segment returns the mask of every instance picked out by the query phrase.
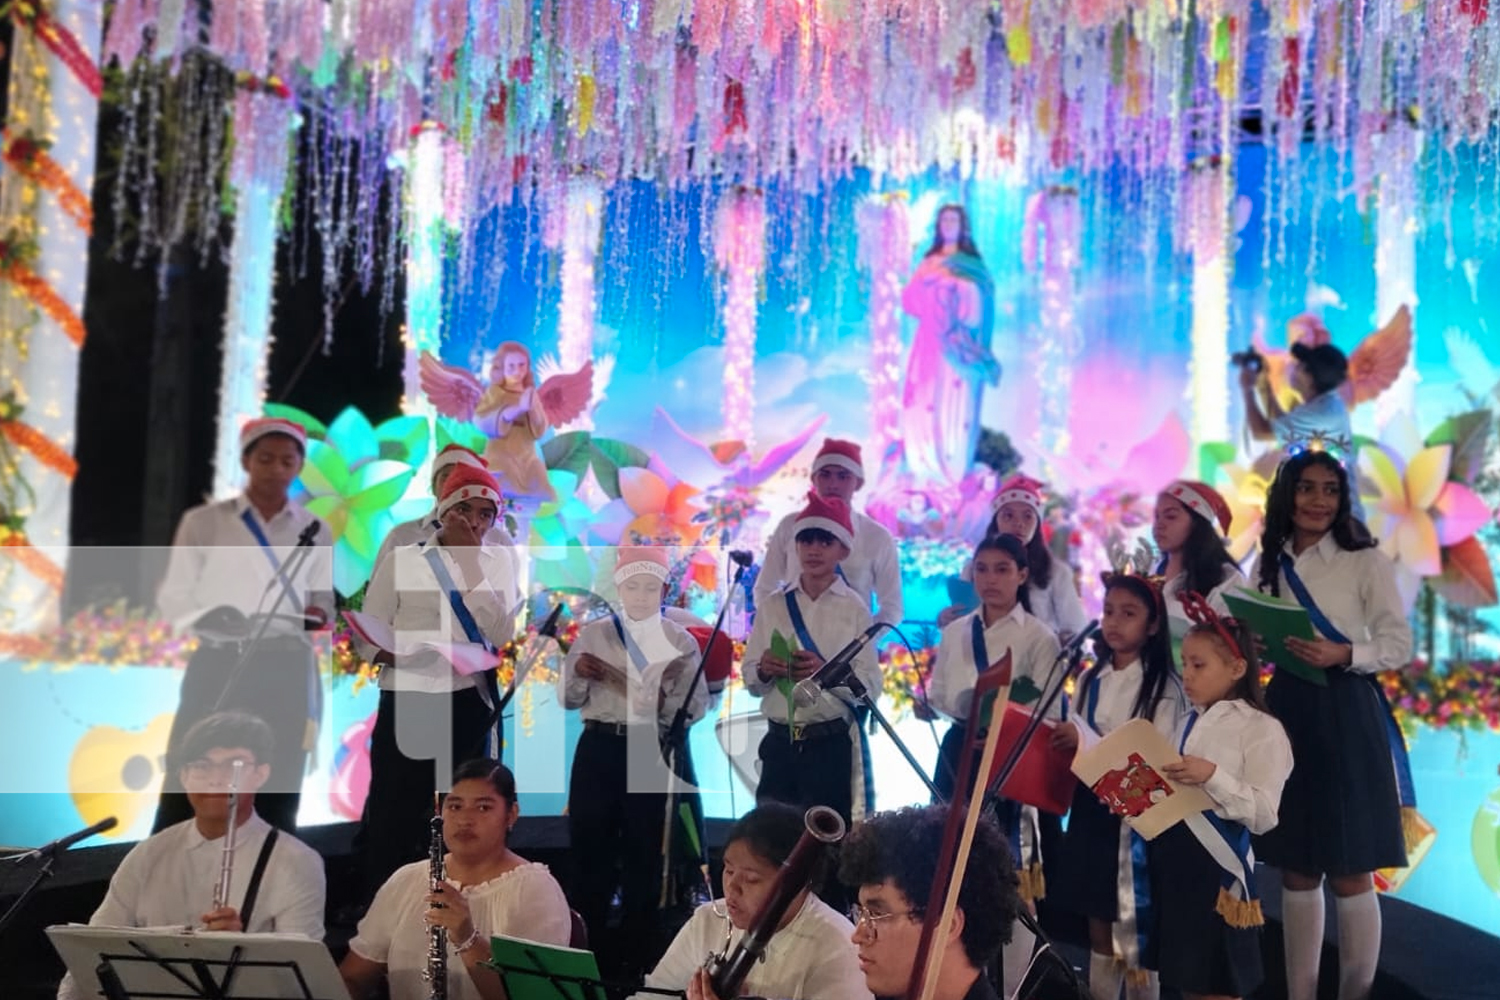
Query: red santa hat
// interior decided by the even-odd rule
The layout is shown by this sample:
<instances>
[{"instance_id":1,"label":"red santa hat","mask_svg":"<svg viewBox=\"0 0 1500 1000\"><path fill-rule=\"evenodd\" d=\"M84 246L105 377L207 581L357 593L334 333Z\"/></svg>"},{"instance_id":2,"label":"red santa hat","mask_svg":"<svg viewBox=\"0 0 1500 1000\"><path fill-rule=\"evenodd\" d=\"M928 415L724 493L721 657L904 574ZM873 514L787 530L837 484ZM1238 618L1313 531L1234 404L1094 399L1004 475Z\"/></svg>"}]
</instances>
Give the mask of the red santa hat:
<instances>
[{"instance_id":1,"label":"red santa hat","mask_svg":"<svg viewBox=\"0 0 1500 1000\"><path fill-rule=\"evenodd\" d=\"M666 582L669 574L669 564L665 551L659 547L637 546L623 546L618 551L614 579L617 586L630 577L642 574L653 576L659 581Z\"/></svg>"},{"instance_id":2,"label":"red santa hat","mask_svg":"<svg viewBox=\"0 0 1500 1000\"><path fill-rule=\"evenodd\" d=\"M1179 501L1194 514L1218 526L1221 534L1228 534L1232 521L1232 512L1221 494L1206 484L1198 481L1184 480L1177 480L1167 486L1162 493Z\"/></svg>"},{"instance_id":3,"label":"red santa hat","mask_svg":"<svg viewBox=\"0 0 1500 1000\"><path fill-rule=\"evenodd\" d=\"M278 434L293 438L304 453L306 449L306 431L300 424L282 418L265 417L249 420L240 431L240 449L242 454L247 451L260 439L269 435Z\"/></svg>"},{"instance_id":4,"label":"red santa hat","mask_svg":"<svg viewBox=\"0 0 1500 1000\"><path fill-rule=\"evenodd\" d=\"M842 499L835 497L825 498L814 492L809 492L807 505L797 516L795 523L796 533L811 529L821 529L828 532L852 550L853 546L853 530L849 506Z\"/></svg>"},{"instance_id":5,"label":"red santa hat","mask_svg":"<svg viewBox=\"0 0 1500 1000\"><path fill-rule=\"evenodd\" d=\"M829 438L825 438L823 445L813 461L812 468L813 473L826 466L838 466L851 472L862 480L865 479L860 446L853 442Z\"/></svg>"},{"instance_id":6,"label":"red santa hat","mask_svg":"<svg viewBox=\"0 0 1500 1000\"><path fill-rule=\"evenodd\" d=\"M484 468L459 463L444 483L442 495L437 506L437 514L440 518L451 508L461 502L479 499L492 501L498 509L501 501L499 486L493 475Z\"/></svg>"},{"instance_id":7,"label":"red santa hat","mask_svg":"<svg viewBox=\"0 0 1500 1000\"><path fill-rule=\"evenodd\" d=\"M434 459L432 471L435 473L449 466L460 464L466 465L481 469L487 469L487 463L474 451L462 445L455 443L450 443L443 448Z\"/></svg>"},{"instance_id":8,"label":"red santa hat","mask_svg":"<svg viewBox=\"0 0 1500 1000\"><path fill-rule=\"evenodd\" d=\"M1007 503L1018 502L1030 507L1040 520L1043 512L1043 483L1022 474L1016 474L1005 481L993 501L992 509L997 512Z\"/></svg>"}]
</instances>

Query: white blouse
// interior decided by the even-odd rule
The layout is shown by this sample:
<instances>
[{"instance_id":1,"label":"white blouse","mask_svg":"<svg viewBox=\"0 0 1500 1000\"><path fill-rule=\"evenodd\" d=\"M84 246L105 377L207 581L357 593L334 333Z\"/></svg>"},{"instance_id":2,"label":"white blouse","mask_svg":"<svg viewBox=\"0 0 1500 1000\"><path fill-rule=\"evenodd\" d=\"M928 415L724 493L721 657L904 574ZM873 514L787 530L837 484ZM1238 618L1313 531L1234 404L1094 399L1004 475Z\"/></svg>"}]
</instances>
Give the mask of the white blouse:
<instances>
[{"instance_id":1,"label":"white blouse","mask_svg":"<svg viewBox=\"0 0 1500 1000\"><path fill-rule=\"evenodd\" d=\"M1313 599L1330 622L1352 642L1352 663L1345 669L1365 673L1403 668L1410 662L1413 650L1413 636L1396 583L1393 562L1376 547L1351 552L1340 548L1330 532L1294 558L1294 567ZM1287 600L1296 599L1283 571L1279 576L1280 597ZM1260 559L1251 573L1252 581L1260 578ZM1283 550L1292 554L1291 542Z\"/></svg>"},{"instance_id":2,"label":"white blouse","mask_svg":"<svg viewBox=\"0 0 1500 1000\"><path fill-rule=\"evenodd\" d=\"M983 613L981 608L958 619L943 628L929 684L929 700L934 708L956 721L965 721L971 713L975 681L980 668L975 663L972 635L972 622ZM1012 656L1012 684L1024 677L1045 693L1049 673L1060 649L1056 635L1049 627L1023 609L1018 603L1012 611L984 629L985 653L993 664L1009 649ZM1048 717L1060 719L1062 701L1059 697Z\"/></svg>"},{"instance_id":3,"label":"white blouse","mask_svg":"<svg viewBox=\"0 0 1500 1000\"><path fill-rule=\"evenodd\" d=\"M1100 739L1135 717L1133 712L1144 678L1144 669L1140 660L1136 659L1120 669L1111 665L1085 676L1077 689L1069 720L1081 728L1087 725ZM1167 680L1150 721L1165 738L1173 738L1185 709L1185 701L1179 679L1174 672Z\"/></svg>"},{"instance_id":4,"label":"white blouse","mask_svg":"<svg viewBox=\"0 0 1500 1000\"><path fill-rule=\"evenodd\" d=\"M1178 644L1192 625L1178 597L1186 585L1187 574L1180 572L1163 585L1163 594L1174 644ZM1209 593L1202 595L1213 610L1221 616L1228 616L1229 612L1223 598L1224 593L1229 590L1245 587L1247 582L1238 567L1226 563L1223 567L1221 581Z\"/></svg>"},{"instance_id":5,"label":"white blouse","mask_svg":"<svg viewBox=\"0 0 1500 1000\"><path fill-rule=\"evenodd\" d=\"M1279 720L1238 699L1222 699L1202 714L1192 713L1183 720L1183 727L1196 718L1184 744L1180 728L1174 744L1182 746L1182 754L1200 757L1215 763L1215 772L1202 787L1215 802L1214 813L1224 819L1242 823L1254 834L1262 834L1276 827L1282 790L1294 765L1291 747Z\"/></svg>"},{"instance_id":6,"label":"white blouse","mask_svg":"<svg viewBox=\"0 0 1500 1000\"><path fill-rule=\"evenodd\" d=\"M1051 566L1048 586L1042 589L1034 583L1028 583L1028 590L1033 614L1064 640L1078 634L1089 621L1079 594L1074 571L1070 565L1054 557Z\"/></svg>"},{"instance_id":7,"label":"white blouse","mask_svg":"<svg viewBox=\"0 0 1500 1000\"><path fill-rule=\"evenodd\" d=\"M741 991L743 995L790 1000L870 1000L871 995L859 965L857 951L852 942L853 926L847 919L811 893L796 916L769 939L763 960L754 964ZM645 979L644 986L660 989L685 989L696 970L702 967L708 956L724 947L727 918L716 916L711 903L700 906L674 939L654 970ZM734 929L728 948L732 950L745 933ZM641 993L630 1000L660 1000L659 994Z\"/></svg>"},{"instance_id":8,"label":"white blouse","mask_svg":"<svg viewBox=\"0 0 1500 1000\"><path fill-rule=\"evenodd\" d=\"M419 861L401 867L381 886L348 947L366 960L386 966L390 1000L426 1000L430 990L421 978L427 962L428 934L424 918L428 888L428 861ZM567 946L571 936L571 915L563 892L544 864L528 863L475 886L456 886L467 900L475 927L487 938L499 934L549 945ZM461 943L449 940L448 995L452 1000L481 1000L480 995L454 945Z\"/></svg>"},{"instance_id":9,"label":"white blouse","mask_svg":"<svg viewBox=\"0 0 1500 1000\"><path fill-rule=\"evenodd\" d=\"M583 719L612 723L650 723L654 718L661 727L671 723L697 673L700 656L698 643L683 626L658 614L638 622L621 613L618 621L647 662L644 668L636 666L616 631L614 621L606 615L584 627L569 650L559 680L564 708L581 709ZM628 680L629 698L605 681L596 681L576 675L576 664L585 651L620 669ZM689 722L703 716L709 698L705 683L697 683L688 714ZM677 671L668 679L667 670L675 665ZM659 701L658 695L664 688L665 697Z\"/></svg>"}]
</instances>

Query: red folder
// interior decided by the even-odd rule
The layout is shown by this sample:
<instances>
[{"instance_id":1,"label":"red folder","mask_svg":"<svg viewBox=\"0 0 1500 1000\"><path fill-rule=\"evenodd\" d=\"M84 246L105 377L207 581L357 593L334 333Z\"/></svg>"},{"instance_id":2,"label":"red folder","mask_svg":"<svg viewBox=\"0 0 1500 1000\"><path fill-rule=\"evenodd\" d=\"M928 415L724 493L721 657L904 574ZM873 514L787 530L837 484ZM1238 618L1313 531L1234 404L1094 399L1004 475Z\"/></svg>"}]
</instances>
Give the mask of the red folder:
<instances>
[{"instance_id":1,"label":"red folder","mask_svg":"<svg viewBox=\"0 0 1500 1000\"><path fill-rule=\"evenodd\" d=\"M1065 814L1069 809L1077 779L1071 771L1073 751L1052 749L1049 743L1055 725L1044 721L1033 733L1015 769L999 791L1004 797L1058 815ZM990 776L992 781L1024 730L1031 715L1031 707L1008 703L1003 717L1001 734Z\"/></svg>"}]
</instances>

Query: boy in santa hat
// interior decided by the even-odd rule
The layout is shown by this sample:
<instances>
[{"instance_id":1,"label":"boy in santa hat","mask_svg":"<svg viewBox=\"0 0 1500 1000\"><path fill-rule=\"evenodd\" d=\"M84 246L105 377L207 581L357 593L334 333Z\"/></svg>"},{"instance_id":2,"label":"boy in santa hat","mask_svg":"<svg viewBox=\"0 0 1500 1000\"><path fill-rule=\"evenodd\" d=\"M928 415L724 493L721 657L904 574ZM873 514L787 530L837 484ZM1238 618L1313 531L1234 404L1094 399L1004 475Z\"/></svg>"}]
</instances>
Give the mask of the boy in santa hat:
<instances>
[{"instance_id":1,"label":"boy in santa hat","mask_svg":"<svg viewBox=\"0 0 1500 1000\"><path fill-rule=\"evenodd\" d=\"M396 649L386 650L361 640L360 651L382 667L379 674L380 700L370 748L370 785L360 837L369 887L378 888L400 866L427 855L435 792L458 763L480 756L500 757L499 727L490 724L499 693L493 669L467 675L432 644L497 649L511 639L517 594L511 550L485 542L498 515L501 496L497 481L485 468L458 462L446 478L436 512L441 526L428 541L395 549L377 566L366 593L362 611L390 625Z\"/></svg>"},{"instance_id":2,"label":"boy in santa hat","mask_svg":"<svg viewBox=\"0 0 1500 1000\"><path fill-rule=\"evenodd\" d=\"M811 477L814 490L823 499L837 498L849 507L853 538L847 558L842 561L839 574L868 607L875 601L875 618L893 624L901 623L904 613L899 556L893 536L884 526L852 508L854 494L864 485L865 477L859 444L827 437L813 462ZM796 513L783 518L771 536L754 589L756 607L762 606L784 583L796 580L799 572Z\"/></svg>"},{"instance_id":3,"label":"boy in santa hat","mask_svg":"<svg viewBox=\"0 0 1500 1000\"><path fill-rule=\"evenodd\" d=\"M852 820L856 783L868 789L870 777L865 768L856 766L855 741L858 737L855 703L847 687L824 691L815 684L800 684L816 673L823 663L868 629L873 621L867 602L837 572L855 544L849 508L842 499L812 492L794 521L798 577L770 595L759 608L743 656L745 688L758 697L769 728L758 749L762 767L756 801L779 801L803 807L821 804L836 809L848 823ZM854 675L877 697L882 688L881 670L872 645L867 645L853 660ZM771 649L776 632L795 650L787 660ZM867 795L858 797L862 808Z\"/></svg>"},{"instance_id":4,"label":"boy in santa hat","mask_svg":"<svg viewBox=\"0 0 1500 1000\"><path fill-rule=\"evenodd\" d=\"M431 476L431 491L434 498L434 509L419 517L399 524L390 529L380 546L372 566L377 566L395 548L419 543L428 540L442 525L436 510L436 499L441 496L447 478L457 466L464 465L487 470L487 465L482 457L470 449L456 443L449 443L434 458ZM497 517L495 524L486 534L486 543L493 545L514 545L514 540L504 526L502 518Z\"/></svg>"},{"instance_id":5,"label":"boy in santa hat","mask_svg":"<svg viewBox=\"0 0 1500 1000\"><path fill-rule=\"evenodd\" d=\"M272 728L276 746L268 780L258 796L258 810L268 822L289 832L295 831L301 783L321 715L321 696L313 649L304 632L330 620L333 607L330 529L306 509L289 500L289 488L302 470L307 438L303 427L281 418L249 420L240 434L241 460L248 481L240 496L191 508L183 514L175 533L168 568L156 597L160 615L180 628L199 626L199 643L184 673L179 704L169 738L169 756L194 724L216 711L239 709L260 717ZM193 811L176 772L165 773L153 831L157 832L192 817ZM269 609L285 589L274 618L248 623L245 617ZM205 614L221 607L234 610L213 615L221 627L208 635ZM290 557L299 544L313 546L312 554L293 563Z\"/></svg>"},{"instance_id":6,"label":"boy in santa hat","mask_svg":"<svg viewBox=\"0 0 1500 1000\"><path fill-rule=\"evenodd\" d=\"M590 943L607 964L628 966L623 972L631 977L652 966L662 947L656 939L668 773L663 756L664 740L677 711L693 686L687 714L689 724L703 715L709 698L703 681L692 686L700 659L699 644L685 628L661 614L669 567L665 550L655 547L621 547L612 574L619 598L619 609L584 626L567 654L559 683L564 708L580 710L584 726L575 751L569 787L568 820L577 878L569 896L588 926ZM606 925L611 897L619 886L623 915L618 938L609 934ZM691 774L690 766L679 756L678 773Z\"/></svg>"}]
</instances>

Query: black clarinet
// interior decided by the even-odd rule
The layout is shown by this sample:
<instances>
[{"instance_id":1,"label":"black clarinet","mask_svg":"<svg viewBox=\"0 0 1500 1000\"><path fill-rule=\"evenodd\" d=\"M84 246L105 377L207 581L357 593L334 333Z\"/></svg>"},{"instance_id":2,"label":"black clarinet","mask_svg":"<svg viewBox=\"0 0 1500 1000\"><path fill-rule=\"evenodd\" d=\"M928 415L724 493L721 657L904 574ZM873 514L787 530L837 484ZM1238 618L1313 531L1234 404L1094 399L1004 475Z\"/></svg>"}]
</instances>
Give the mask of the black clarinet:
<instances>
[{"instance_id":1,"label":"black clarinet","mask_svg":"<svg viewBox=\"0 0 1500 1000\"><path fill-rule=\"evenodd\" d=\"M434 923L428 929L428 952L426 966L422 976L428 987L428 1000L448 1000L447 957L448 944L446 929ZM434 892L440 891L445 881L444 856L443 820L440 814L435 814L430 822L429 865L429 891Z\"/></svg>"}]
</instances>

